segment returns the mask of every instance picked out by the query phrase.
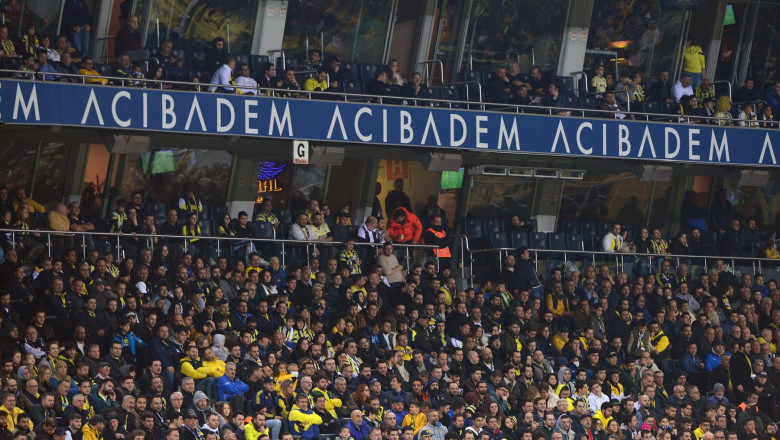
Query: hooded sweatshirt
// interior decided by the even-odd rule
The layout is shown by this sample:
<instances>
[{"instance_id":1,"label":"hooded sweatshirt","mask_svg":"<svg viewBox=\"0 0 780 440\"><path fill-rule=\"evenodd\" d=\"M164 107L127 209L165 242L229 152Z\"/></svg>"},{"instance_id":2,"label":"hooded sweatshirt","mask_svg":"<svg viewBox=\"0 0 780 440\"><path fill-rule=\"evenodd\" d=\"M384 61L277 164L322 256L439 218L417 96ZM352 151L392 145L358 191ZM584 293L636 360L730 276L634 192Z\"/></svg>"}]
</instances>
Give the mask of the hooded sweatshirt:
<instances>
[{"instance_id":1,"label":"hooded sweatshirt","mask_svg":"<svg viewBox=\"0 0 780 440\"><path fill-rule=\"evenodd\" d=\"M575 436L575 432L571 428L571 423L568 430L565 430L561 425L561 418L564 416L559 416L557 420L554 428L552 433L559 432L562 434L563 440L574 440Z\"/></svg>"},{"instance_id":2,"label":"hooded sweatshirt","mask_svg":"<svg viewBox=\"0 0 780 440\"><path fill-rule=\"evenodd\" d=\"M229 354L228 349L224 346L225 340L225 335L219 334L215 334L213 337L213 343L212 350L217 359L224 361L226 360Z\"/></svg>"}]
</instances>

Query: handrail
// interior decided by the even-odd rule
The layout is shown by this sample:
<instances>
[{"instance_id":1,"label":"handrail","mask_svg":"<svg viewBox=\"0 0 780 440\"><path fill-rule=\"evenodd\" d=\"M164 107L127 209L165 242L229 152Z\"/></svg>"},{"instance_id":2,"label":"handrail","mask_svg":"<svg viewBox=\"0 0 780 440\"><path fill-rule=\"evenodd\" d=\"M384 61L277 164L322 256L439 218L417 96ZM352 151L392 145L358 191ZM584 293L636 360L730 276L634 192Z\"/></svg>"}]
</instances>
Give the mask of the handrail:
<instances>
[{"instance_id":1,"label":"handrail","mask_svg":"<svg viewBox=\"0 0 780 440\"><path fill-rule=\"evenodd\" d=\"M570 72L570 76L572 76L574 83L574 90L578 92L582 90L578 87L578 76L581 75L584 77L585 81L585 90L584 90L586 94L591 94L588 90L589 85L587 72L583 70L581 71Z\"/></svg>"},{"instance_id":2,"label":"handrail","mask_svg":"<svg viewBox=\"0 0 780 440\"><path fill-rule=\"evenodd\" d=\"M714 90L714 86L717 84L723 84L725 83L728 87L728 94L730 102L732 99L732 86L730 81L726 80L717 80L719 81L714 81L710 83L713 88L713 92Z\"/></svg>"},{"instance_id":3,"label":"handrail","mask_svg":"<svg viewBox=\"0 0 780 440\"><path fill-rule=\"evenodd\" d=\"M483 95L482 86L479 81L463 81L459 82L447 83L446 86L451 86L466 85L466 101L470 101L470 96L469 91L470 89L469 84L476 84L479 94L479 99L481 104L483 100Z\"/></svg>"},{"instance_id":4,"label":"handrail","mask_svg":"<svg viewBox=\"0 0 780 440\"><path fill-rule=\"evenodd\" d=\"M278 53L281 55L282 63L282 69L286 71L286 56L284 50L280 49L275 49L277 50L268 50L268 55L272 57L275 65L276 61L276 57L274 55Z\"/></svg>"},{"instance_id":5,"label":"handrail","mask_svg":"<svg viewBox=\"0 0 780 440\"><path fill-rule=\"evenodd\" d=\"M430 87L435 74L435 66L439 65L440 70L439 75L439 79L442 84L444 84L444 68L442 60L437 60L429 60L421 61L420 64L424 65L424 76L427 86ZM434 69L430 72L432 77L428 78L429 69L429 65L434 65Z\"/></svg>"},{"instance_id":6,"label":"handrail","mask_svg":"<svg viewBox=\"0 0 780 440\"><path fill-rule=\"evenodd\" d=\"M123 84L152 84L162 90L165 85L191 88L193 92L205 92L212 87L228 87L234 89L228 94L240 94L239 89L244 90L249 88L232 85L218 85L206 83L163 80L138 79L104 76L43 72L27 72L16 70L0 69L0 74L13 74L24 75L26 78L6 78L12 80L30 80L30 77L46 82L45 76L55 76L65 78L74 78L80 80L78 84L85 85L87 80L103 79L120 82L124 87L128 87ZM256 87L257 92L293 94L304 95L313 100L319 100L326 96L337 98L346 102L351 98L357 98L374 101L384 105L403 105L398 102L400 97L394 96L384 96L327 91L316 91L294 90ZM523 113L522 109L534 112L541 110L553 111L561 108L538 105L523 105L480 102L482 109L491 109L506 112ZM474 106L475 102L427 98L419 101L439 103L441 107L466 106ZM651 118L669 119L676 115L669 114L630 111L631 114L651 121ZM613 118L615 111L595 109L568 108L565 110L598 114L605 118ZM730 125L736 119L704 116L696 116L695 119L712 123L724 121ZM780 121L765 121L764 123L780 127ZM107 87L99 84L90 84L90 86ZM446 85L456 85L461 83L452 83ZM106 86L116 86L114 83ZM761 129L762 127L752 127Z\"/></svg>"},{"instance_id":7,"label":"handrail","mask_svg":"<svg viewBox=\"0 0 780 440\"><path fill-rule=\"evenodd\" d=\"M169 239L183 242L185 252L192 242L201 240L208 241L216 241L216 253L221 256L221 241L236 242L249 242L253 245L263 243L281 245L281 263L286 266L286 246L306 246L307 263L317 246L342 246L344 242L332 241L302 240L271 238L216 237L212 236L190 236L155 234L127 234L107 232L89 232L38 230L24 230L0 228L0 234L11 233L11 241L13 250L17 247L16 234L36 234L46 235L48 255L52 257L52 237L58 238L67 237L82 237L81 245L83 257L86 258L87 244L86 237L108 238L115 239L117 255L117 260L121 259L122 248L121 243L122 239L147 238L147 247L153 250L155 245L154 239ZM404 249L406 254L407 267L411 268L410 264L412 257L409 250L428 250L439 249L436 245L392 243L394 247ZM356 242L355 245L359 247L373 247L378 249L382 243L368 243ZM438 255L434 255L438 269L439 261Z\"/></svg>"},{"instance_id":8,"label":"handrail","mask_svg":"<svg viewBox=\"0 0 780 440\"><path fill-rule=\"evenodd\" d=\"M707 260L730 260L733 268L736 261L746 261L751 262L755 271L757 266L760 272L762 262L777 265L780 260L757 257L722 256L714 255L688 255L665 253L667 254L633 253L629 252L621 253L598 251L574 250L536 249L529 248L528 250L535 254L552 254L563 255L563 259L564 263L568 262L568 254L581 255L591 255L591 261L595 264L597 256L614 258L620 261L622 267L625 257L633 257L641 259L647 258L652 265L652 259L676 259L679 266L681 260L703 260L705 269L707 266ZM474 254L481 254L498 252L500 257L505 253L516 252L517 248L501 247L503 248L494 248L474 250L469 253ZM499 258L499 267L502 268L503 264L502 258Z\"/></svg>"}]
</instances>

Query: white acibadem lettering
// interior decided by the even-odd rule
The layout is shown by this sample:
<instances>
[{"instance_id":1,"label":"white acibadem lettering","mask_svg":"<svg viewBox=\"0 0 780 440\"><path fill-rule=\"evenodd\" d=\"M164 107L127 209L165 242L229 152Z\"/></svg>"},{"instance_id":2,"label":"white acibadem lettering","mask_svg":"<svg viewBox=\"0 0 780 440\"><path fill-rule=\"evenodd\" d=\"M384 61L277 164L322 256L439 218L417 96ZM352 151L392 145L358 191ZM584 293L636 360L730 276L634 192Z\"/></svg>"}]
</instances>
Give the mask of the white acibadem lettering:
<instances>
[{"instance_id":1,"label":"white acibadem lettering","mask_svg":"<svg viewBox=\"0 0 780 440\"><path fill-rule=\"evenodd\" d=\"M283 136L284 127L286 127L288 132L287 136L292 137L293 135L293 131L290 113L289 104L285 104L284 112L280 121L275 102L272 102L271 111L271 117L269 123L269 128L268 132L269 136L274 135L274 123L280 136Z\"/></svg>"},{"instance_id":2,"label":"white acibadem lettering","mask_svg":"<svg viewBox=\"0 0 780 440\"><path fill-rule=\"evenodd\" d=\"M332 139L333 131L335 127L336 123L338 123L341 133L343 141L348 139L342 117L340 113L338 104L335 108L329 130L327 135L327 139Z\"/></svg>"},{"instance_id":3,"label":"white acibadem lettering","mask_svg":"<svg viewBox=\"0 0 780 440\"><path fill-rule=\"evenodd\" d=\"M467 137L467 127L466 122L464 118L458 114L450 114L450 146L454 147L458 147L462 146L465 142ZM455 126L457 122L461 127L461 137L456 139Z\"/></svg>"},{"instance_id":4,"label":"white acibadem lettering","mask_svg":"<svg viewBox=\"0 0 780 440\"><path fill-rule=\"evenodd\" d=\"M768 150L773 164L777 164L775 155L773 150L773 146L768 132L765 137L765 141L764 142L759 160L759 164L764 162L765 154Z\"/></svg>"},{"instance_id":5,"label":"white acibadem lettering","mask_svg":"<svg viewBox=\"0 0 780 440\"><path fill-rule=\"evenodd\" d=\"M100 108L95 94L94 89L90 89L90 94L87 105L84 112L81 122L82 125L86 124L91 108L94 107L95 109L99 124L99 125L103 126L104 122Z\"/></svg>"},{"instance_id":6,"label":"white acibadem lettering","mask_svg":"<svg viewBox=\"0 0 780 440\"><path fill-rule=\"evenodd\" d=\"M206 132L207 130L202 112L198 101L197 96L194 96L193 100L187 120L184 129L185 131L189 131L191 125L192 119L194 114L197 113L198 118L203 132ZM174 118L174 125L175 123L175 116Z\"/></svg>"},{"instance_id":7,"label":"white acibadem lettering","mask_svg":"<svg viewBox=\"0 0 780 440\"><path fill-rule=\"evenodd\" d=\"M681 147L680 144L680 139L679 135L676 130L670 127L665 127L665 146L664 157L667 159L671 159L676 158L679 153ZM675 146L674 151L670 150L670 135L674 136L675 142Z\"/></svg>"},{"instance_id":8,"label":"white acibadem lettering","mask_svg":"<svg viewBox=\"0 0 780 440\"><path fill-rule=\"evenodd\" d=\"M689 155L688 160L699 160L701 159L700 155L693 152L694 146L699 146L700 142L698 138L694 138L694 135L698 136L701 130L698 129L689 129L688 131L689 137L688 141L689 149Z\"/></svg>"},{"instance_id":9,"label":"white acibadem lettering","mask_svg":"<svg viewBox=\"0 0 780 440\"><path fill-rule=\"evenodd\" d=\"M35 121L40 121L40 114L36 86L33 85L28 101L25 103L21 88L19 84L17 84L16 96L14 105L13 118L15 121L18 117L19 108L21 107L25 120L29 119L30 112L34 110Z\"/></svg>"},{"instance_id":10,"label":"white acibadem lettering","mask_svg":"<svg viewBox=\"0 0 780 440\"><path fill-rule=\"evenodd\" d=\"M436 127L432 112L429 112L428 118L421 142L424 146L427 142L427 138L431 127L436 141L436 146L441 146L441 143L437 128Z\"/></svg>"},{"instance_id":11,"label":"white acibadem lettering","mask_svg":"<svg viewBox=\"0 0 780 440\"><path fill-rule=\"evenodd\" d=\"M401 111L400 114L400 142L403 144L408 144L412 142L414 135L411 125L412 120L411 115L408 111Z\"/></svg>"},{"instance_id":12,"label":"white acibadem lettering","mask_svg":"<svg viewBox=\"0 0 780 440\"><path fill-rule=\"evenodd\" d=\"M646 126L645 129L638 153L638 157L642 158L642 154L644 150L646 142L648 144L653 158L657 158L656 154L651 136L650 137L649 127Z\"/></svg>"},{"instance_id":13,"label":"white acibadem lettering","mask_svg":"<svg viewBox=\"0 0 780 440\"><path fill-rule=\"evenodd\" d=\"M583 145L581 138L582 129L586 128L592 131L593 125L589 122L585 122L581 123L577 130L576 136L577 146L582 153L586 155L591 155L593 151L593 147L587 148Z\"/></svg>"},{"instance_id":14,"label":"white acibadem lettering","mask_svg":"<svg viewBox=\"0 0 780 440\"><path fill-rule=\"evenodd\" d=\"M250 120L257 119L258 115L257 113L250 110L251 107L255 107L259 104L257 100L247 99L245 102L245 134L258 134L258 129L251 126Z\"/></svg>"},{"instance_id":15,"label":"white acibadem lettering","mask_svg":"<svg viewBox=\"0 0 780 440\"><path fill-rule=\"evenodd\" d=\"M716 133L713 129L711 136L710 152L709 157L709 161L713 161L714 154L717 154L717 158L718 162L720 162L725 152L725 161L730 162L729 150L726 130L723 130L723 137L720 144L717 143Z\"/></svg>"},{"instance_id":16,"label":"white acibadem lettering","mask_svg":"<svg viewBox=\"0 0 780 440\"><path fill-rule=\"evenodd\" d=\"M366 135L361 132L360 127L360 119L363 114L368 114L366 115L372 116L372 112L371 108L365 107L359 109L355 116L354 124L355 132L360 140L364 142L371 142L373 138L373 134Z\"/></svg>"},{"instance_id":17,"label":"white acibadem lettering","mask_svg":"<svg viewBox=\"0 0 780 440\"><path fill-rule=\"evenodd\" d=\"M566 153L571 153L569 145L564 128L563 127L562 121L559 120L559 123L556 132L553 144L550 152L555 152L558 144L559 138L562 138L564 145Z\"/></svg>"},{"instance_id":18,"label":"white acibadem lettering","mask_svg":"<svg viewBox=\"0 0 780 440\"><path fill-rule=\"evenodd\" d=\"M509 151L514 143L515 150L519 151L520 147L519 136L517 124L517 119L513 117L511 129L508 132L506 127L504 117L502 117L500 123L498 149L501 150L505 142Z\"/></svg>"},{"instance_id":19,"label":"white acibadem lettering","mask_svg":"<svg viewBox=\"0 0 780 440\"><path fill-rule=\"evenodd\" d=\"M111 108L112 112L112 116L116 124L121 127L129 127L132 122L132 117L125 120L120 119L117 113L117 104L119 100L123 98L126 99L131 100L131 96L129 92L123 91L116 94L113 98Z\"/></svg>"},{"instance_id":20,"label":"white acibadem lettering","mask_svg":"<svg viewBox=\"0 0 780 440\"><path fill-rule=\"evenodd\" d=\"M235 120L235 111L233 106L231 102L226 99L222 98L217 98L217 132L227 132L231 130L234 124ZM222 112L222 107L227 107L230 114L229 123L223 125Z\"/></svg>"},{"instance_id":21,"label":"white acibadem lettering","mask_svg":"<svg viewBox=\"0 0 780 440\"><path fill-rule=\"evenodd\" d=\"M620 124L619 127L619 156L624 157L629 155L631 151L631 145L630 141L628 137L629 133L629 129L626 125Z\"/></svg>"},{"instance_id":22,"label":"white acibadem lettering","mask_svg":"<svg viewBox=\"0 0 780 440\"><path fill-rule=\"evenodd\" d=\"M177 118L174 112L174 102L173 97L167 94L162 94L162 129L171 129L175 127Z\"/></svg>"},{"instance_id":23,"label":"white acibadem lettering","mask_svg":"<svg viewBox=\"0 0 780 440\"><path fill-rule=\"evenodd\" d=\"M488 121L488 116L476 116L476 137L477 135L476 144L477 149L487 149L489 145L485 142L481 142L481 134L488 134L488 127L482 127L482 123Z\"/></svg>"}]
</instances>

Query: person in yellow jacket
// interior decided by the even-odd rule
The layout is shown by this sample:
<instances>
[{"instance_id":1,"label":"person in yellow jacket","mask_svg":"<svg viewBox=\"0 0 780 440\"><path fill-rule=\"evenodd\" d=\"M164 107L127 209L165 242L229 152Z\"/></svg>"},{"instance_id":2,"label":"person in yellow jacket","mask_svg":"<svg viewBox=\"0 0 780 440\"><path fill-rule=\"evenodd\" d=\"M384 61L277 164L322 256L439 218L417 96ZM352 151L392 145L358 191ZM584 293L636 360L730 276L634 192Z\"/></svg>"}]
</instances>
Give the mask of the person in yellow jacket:
<instances>
[{"instance_id":1,"label":"person in yellow jacket","mask_svg":"<svg viewBox=\"0 0 780 440\"><path fill-rule=\"evenodd\" d=\"M691 78L691 87L695 90L701 83L706 70L705 59L702 48L696 43L693 37L689 35L686 40L686 44L683 55L684 56L683 65L683 72L690 74Z\"/></svg>"},{"instance_id":2,"label":"person in yellow jacket","mask_svg":"<svg viewBox=\"0 0 780 440\"><path fill-rule=\"evenodd\" d=\"M16 396L11 393L7 393L2 398L2 406L0 406L0 411L3 411L7 413L7 426L10 431L13 431L16 427L16 422L20 414L25 414L25 412L20 408L16 406ZM32 430L33 429L33 425L31 421L29 421L29 429Z\"/></svg>"},{"instance_id":3,"label":"person in yellow jacket","mask_svg":"<svg viewBox=\"0 0 780 440\"><path fill-rule=\"evenodd\" d=\"M269 428L265 426L266 416L263 411L260 411L255 414L255 417L247 417L244 421L244 436L245 440L256 440L263 435L269 435Z\"/></svg>"},{"instance_id":4,"label":"person in yellow jacket","mask_svg":"<svg viewBox=\"0 0 780 440\"><path fill-rule=\"evenodd\" d=\"M559 356L562 352L562 350L569 341L569 330L565 327L561 327L557 333L553 337L553 343L557 353Z\"/></svg>"},{"instance_id":5,"label":"person in yellow jacket","mask_svg":"<svg viewBox=\"0 0 780 440\"><path fill-rule=\"evenodd\" d=\"M613 420L613 407L611 402L603 402L599 411L598 409L593 416L594 419L598 419L602 422L602 426L606 427L611 420Z\"/></svg>"},{"instance_id":6,"label":"person in yellow jacket","mask_svg":"<svg viewBox=\"0 0 780 440\"><path fill-rule=\"evenodd\" d=\"M181 374L185 376L193 378L196 384L196 389L205 393L209 399L217 400L216 383L216 378L212 375L217 374L218 364L212 363L204 366L204 361L198 357L198 350L195 345L191 345L186 352L187 356L181 359ZM222 374L224 374L224 361L222 367Z\"/></svg>"},{"instance_id":7,"label":"person in yellow jacket","mask_svg":"<svg viewBox=\"0 0 780 440\"><path fill-rule=\"evenodd\" d=\"M95 78L88 78L84 80L88 84L99 84L104 85L108 84L108 79L100 76L100 73L95 70L94 65L93 59L90 57L85 57L83 61L79 70L79 74L87 76L97 77Z\"/></svg>"},{"instance_id":8,"label":"person in yellow jacket","mask_svg":"<svg viewBox=\"0 0 780 440\"><path fill-rule=\"evenodd\" d=\"M216 357L211 348L206 348L204 351L203 367L201 371L205 372L209 377L216 378L222 377L225 373L225 369L226 363Z\"/></svg>"},{"instance_id":9,"label":"person in yellow jacket","mask_svg":"<svg viewBox=\"0 0 780 440\"><path fill-rule=\"evenodd\" d=\"M288 416L288 429L294 436L297 435L304 440L315 440L319 438L319 427L323 422L321 417L313 412L308 406L308 396L301 392L296 399L296 403L291 410Z\"/></svg>"},{"instance_id":10,"label":"person in yellow jacket","mask_svg":"<svg viewBox=\"0 0 780 440\"><path fill-rule=\"evenodd\" d=\"M553 291L547 294L546 299L546 308L556 317L571 317L573 314L569 300L564 293L560 282L556 282L553 287Z\"/></svg>"},{"instance_id":11,"label":"person in yellow jacket","mask_svg":"<svg viewBox=\"0 0 780 440\"><path fill-rule=\"evenodd\" d=\"M335 410L336 408L340 408L342 405L341 399L335 397L327 388L329 384L329 380L322 370L315 375L315 382L317 386L312 391L312 395L316 395L316 393L321 393L325 398L325 408L333 417L337 419L339 418Z\"/></svg>"},{"instance_id":12,"label":"person in yellow jacket","mask_svg":"<svg viewBox=\"0 0 780 440\"><path fill-rule=\"evenodd\" d=\"M97 415L89 419L88 423L84 424L82 428L83 440L102 440L103 436L102 432L105 426L105 419L101 415Z\"/></svg>"},{"instance_id":13,"label":"person in yellow jacket","mask_svg":"<svg viewBox=\"0 0 780 440\"><path fill-rule=\"evenodd\" d=\"M28 206L29 211L32 213L45 213L45 209L43 205L26 196L26 190L21 187L17 189L16 196L13 201L14 212L18 211L20 205L24 204Z\"/></svg>"},{"instance_id":14,"label":"person in yellow jacket","mask_svg":"<svg viewBox=\"0 0 780 440\"><path fill-rule=\"evenodd\" d=\"M417 435L422 428L427 424L427 417L425 413L421 411L420 403L415 401L410 403L409 409L409 413L405 416L402 422L402 429L410 425L414 431L414 434Z\"/></svg>"}]
</instances>

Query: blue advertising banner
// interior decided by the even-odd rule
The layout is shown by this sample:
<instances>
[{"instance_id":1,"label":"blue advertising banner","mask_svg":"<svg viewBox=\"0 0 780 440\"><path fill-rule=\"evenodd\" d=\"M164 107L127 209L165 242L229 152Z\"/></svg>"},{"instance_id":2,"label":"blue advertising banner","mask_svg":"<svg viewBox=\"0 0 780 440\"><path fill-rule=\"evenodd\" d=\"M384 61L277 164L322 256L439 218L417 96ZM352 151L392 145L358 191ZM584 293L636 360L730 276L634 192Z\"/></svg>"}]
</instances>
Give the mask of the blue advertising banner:
<instances>
[{"instance_id":1,"label":"blue advertising banner","mask_svg":"<svg viewBox=\"0 0 780 440\"><path fill-rule=\"evenodd\" d=\"M0 80L0 121L9 124L36 124L179 133L297 139L368 144L447 148L536 154L636 159L698 163L720 163L775 167L780 153L774 150L780 143L780 131L755 128L722 127L709 125L693 125L491 112L429 107L416 107L218 94L10 80Z\"/></svg>"}]
</instances>

